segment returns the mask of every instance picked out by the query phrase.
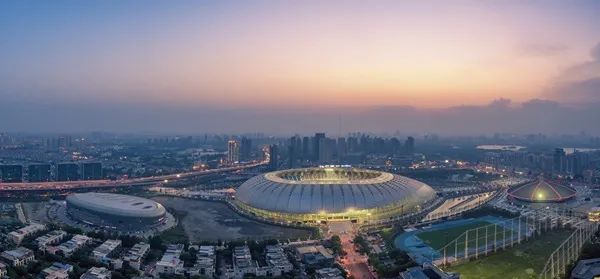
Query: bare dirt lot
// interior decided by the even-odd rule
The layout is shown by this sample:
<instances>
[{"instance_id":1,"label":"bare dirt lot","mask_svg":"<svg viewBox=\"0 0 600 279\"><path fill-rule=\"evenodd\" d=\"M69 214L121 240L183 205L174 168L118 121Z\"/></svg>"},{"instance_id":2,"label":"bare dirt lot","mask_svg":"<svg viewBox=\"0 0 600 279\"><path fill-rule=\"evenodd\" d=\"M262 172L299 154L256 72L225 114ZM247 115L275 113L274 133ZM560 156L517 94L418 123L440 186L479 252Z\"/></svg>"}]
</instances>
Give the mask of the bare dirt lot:
<instances>
[{"instance_id":1,"label":"bare dirt lot","mask_svg":"<svg viewBox=\"0 0 600 279\"><path fill-rule=\"evenodd\" d=\"M178 211L184 211L188 214L183 218L182 223L185 231L192 242L223 240L248 239L291 239L306 238L311 232L307 230L281 227L262 223L255 221L240 215L233 211L224 203L188 199L172 197L154 197L152 199L162 204L167 208L172 208Z\"/></svg>"}]
</instances>

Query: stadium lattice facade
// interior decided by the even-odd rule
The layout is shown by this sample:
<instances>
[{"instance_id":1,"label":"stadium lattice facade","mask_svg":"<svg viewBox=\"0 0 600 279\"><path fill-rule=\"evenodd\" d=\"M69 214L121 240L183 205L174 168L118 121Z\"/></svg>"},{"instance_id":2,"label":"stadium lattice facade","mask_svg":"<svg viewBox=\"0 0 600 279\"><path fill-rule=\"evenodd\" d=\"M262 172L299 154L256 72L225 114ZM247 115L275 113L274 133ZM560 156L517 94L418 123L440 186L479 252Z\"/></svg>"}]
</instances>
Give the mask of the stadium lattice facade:
<instances>
[{"instance_id":1,"label":"stadium lattice facade","mask_svg":"<svg viewBox=\"0 0 600 279\"><path fill-rule=\"evenodd\" d=\"M435 191L426 184L413 179L385 172L345 167L322 167L314 168L294 169L272 172L253 177L242 184L237 190L235 204L241 211L260 218L282 223L318 223L323 221L346 220L365 222L392 218L421 210L424 204L434 199L436 195Z\"/></svg>"}]
</instances>

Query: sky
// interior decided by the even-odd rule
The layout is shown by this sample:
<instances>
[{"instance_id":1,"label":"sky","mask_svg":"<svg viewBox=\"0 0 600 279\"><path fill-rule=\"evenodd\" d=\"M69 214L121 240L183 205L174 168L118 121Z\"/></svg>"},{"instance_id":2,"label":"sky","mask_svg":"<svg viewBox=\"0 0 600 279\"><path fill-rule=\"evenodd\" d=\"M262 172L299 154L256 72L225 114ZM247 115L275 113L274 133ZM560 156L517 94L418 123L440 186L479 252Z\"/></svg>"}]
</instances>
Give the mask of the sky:
<instances>
[{"instance_id":1,"label":"sky","mask_svg":"<svg viewBox=\"0 0 600 279\"><path fill-rule=\"evenodd\" d=\"M9 1L0 2L0 118L13 121L0 121L0 131L81 131L85 130L175 132L248 132L255 131L289 133L317 130L339 130L341 121L345 131L376 131L407 130L418 132L468 133L501 132L600 133L600 129L589 118L600 105L600 1L252 1ZM498 110L525 118L490 127L489 121L500 122L501 118L483 119L489 110ZM465 129L460 122L473 116L478 119ZM543 122L544 117L550 117L556 122Z\"/></svg>"}]
</instances>

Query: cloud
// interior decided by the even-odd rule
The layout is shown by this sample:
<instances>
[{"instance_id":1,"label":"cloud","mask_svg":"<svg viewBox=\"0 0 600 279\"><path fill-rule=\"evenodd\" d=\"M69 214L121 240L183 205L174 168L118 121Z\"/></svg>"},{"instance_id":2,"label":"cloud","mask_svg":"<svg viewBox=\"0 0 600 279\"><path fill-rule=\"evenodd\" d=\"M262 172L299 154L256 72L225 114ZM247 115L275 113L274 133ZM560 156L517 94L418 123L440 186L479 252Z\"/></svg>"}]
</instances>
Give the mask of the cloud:
<instances>
[{"instance_id":1,"label":"cloud","mask_svg":"<svg viewBox=\"0 0 600 279\"><path fill-rule=\"evenodd\" d=\"M341 119L341 133L356 132L368 132L386 134L391 134L398 131L404 135L434 133L445 135L475 135L499 133L533 134L540 133L552 135L565 134L576 134L582 131L592 135L600 135L600 126L596 124L600 116L600 102L587 104L583 106L566 106L556 101L536 99L523 103L515 103L507 99L500 99L485 105L474 105L432 109L426 109L402 106L345 108L307 108L303 110L288 110L269 107L257 108L229 109L210 107L155 105L151 106L124 104L102 104L92 103L86 104L10 103L0 103L0 119L12 119L8 121L0 121L0 131L45 132L49 133L103 131L125 133L184 133L191 134L214 133L248 133L263 132L268 134L287 135L296 133L310 134L320 130L336 136Z\"/></svg>"},{"instance_id":2,"label":"cloud","mask_svg":"<svg viewBox=\"0 0 600 279\"><path fill-rule=\"evenodd\" d=\"M529 43L527 44L523 44L519 46L518 51L521 54L528 57L539 57L554 56L559 55L563 53L569 49L566 45L555 43Z\"/></svg>"},{"instance_id":3,"label":"cloud","mask_svg":"<svg viewBox=\"0 0 600 279\"><path fill-rule=\"evenodd\" d=\"M547 90L546 95L550 98L563 102L575 104L582 104L592 102L600 102L600 42L590 52L591 60L578 64L572 66L564 70L559 76L555 78L549 89Z\"/></svg>"}]
</instances>

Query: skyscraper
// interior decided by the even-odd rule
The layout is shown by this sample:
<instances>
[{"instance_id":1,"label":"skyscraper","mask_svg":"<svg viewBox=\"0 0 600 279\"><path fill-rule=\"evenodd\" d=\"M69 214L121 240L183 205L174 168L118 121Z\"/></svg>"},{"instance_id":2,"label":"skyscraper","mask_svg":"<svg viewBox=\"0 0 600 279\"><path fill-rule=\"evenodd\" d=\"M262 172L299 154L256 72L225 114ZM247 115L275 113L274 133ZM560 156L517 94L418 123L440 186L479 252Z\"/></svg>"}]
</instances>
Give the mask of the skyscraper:
<instances>
[{"instance_id":1,"label":"skyscraper","mask_svg":"<svg viewBox=\"0 0 600 279\"><path fill-rule=\"evenodd\" d=\"M305 161L309 161L311 156L310 149L310 139L308 136L304 136L302 140L302 160Z\"/></svg>"},{"instance_id":2,"label":"skyscraper","mask_svg":"<svg viewBox=\"0 0 600 279\"><path fill-rule=\"evenodd\" d=\"M278 146L274 144L273 144L269 146L269 159L270 157L269 165L269 169L273 171L273 170L277 170L279 165L278 160L279 154L278 150Z\"/></svg>"},{"instance_id":3,"label":"skyscraper","mask_svg":"<svg viewBox=\"0 0 600 279\"><path fill-rule=\"evenodd\" d=\"M230 164L232 164L239 161L240 143L236 140L233 139L228 141L228 149L227 162Z\"/></svg>"},{"instance_id":4,"label":"skyscraper","mask_svg":"<svg viewBox=\"0 0 600 279\"><path fill-rule=\"evenodd\" d=\"M319 149L321 140L324 139L325 139L325 133L316 133L313 139L313 161L319 161L320 150Z\"/></svg>"},{"instance_id":5,"label":"skyscraper","mask_svg":"<svg viewBox=\"0 0 600 279\"><path fill-rule=\"evenodd\" d=\"M406 139L404 146L407 154L413 154L414 152L415 145L415 141L414 137L410 136Z\"/></svg>"},{"instance_id":6,"label":"skyscraper","mask_svg":"<svg viewBox=\"0 0 600 279\"><path fill-rule=\"evenodd\" d=\"M240 160L243 161L248 161L250 160L251 148L251 139L244 137L243 136L241 140L240 155Z\"/></svg>"},{"instance_id":7,"label":"skyscraper","mask_svg":"<svg viewBox=\"0 0 600 279\"><path fill-rule=\"evenodd\" d=\"M300 149L302 145L301 140L299 136L294 136L290 138L290 139L288 147L288 167L291 168L298 166L298 161L299 161L302 154L301 153L301 149Z\"/></svg>"},{"instance_id":8,"label":"skyscraper","mask_svg":"<svg viewBox=\"0 0 600 279\"><path fill-rule=\"evenodd\" d=\"M553 165L552 169L553 173L558 174L564 173L566 170L566 156L565 152L563 148L555 148L553 156Z\"/></svg>"}]
</instances>

